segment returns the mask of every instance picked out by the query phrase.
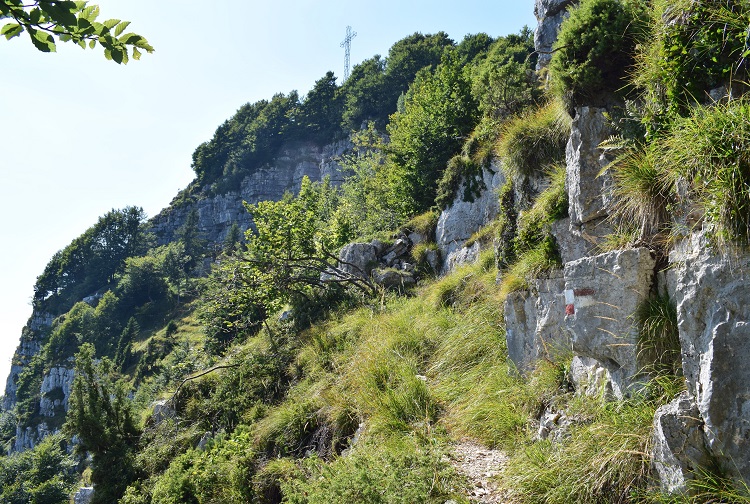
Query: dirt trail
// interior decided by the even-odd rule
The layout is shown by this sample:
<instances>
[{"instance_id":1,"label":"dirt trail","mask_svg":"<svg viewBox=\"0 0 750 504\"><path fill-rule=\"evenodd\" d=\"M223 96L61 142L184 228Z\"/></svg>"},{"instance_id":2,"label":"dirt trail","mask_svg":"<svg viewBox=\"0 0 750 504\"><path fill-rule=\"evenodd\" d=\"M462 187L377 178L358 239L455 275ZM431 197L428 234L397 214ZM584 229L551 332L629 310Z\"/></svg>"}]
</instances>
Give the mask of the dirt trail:
<instances>
[{"instance_id":1,"label":"dirt trail","mask_svg":"<svg viewBox=\"0 0 750 504\"><path fill-rule=\"evenodd\" d=\"M509 502L505 493L499 489L497 484L493 481L493 477L499 473L503 466L507 463L508 457L504 452L486 448L472 441L465 440L455 446L453 463L457 469L468 478L470 483L469 500L473 502L488 504L496 504Z\"/></svg>"}]
</instances>

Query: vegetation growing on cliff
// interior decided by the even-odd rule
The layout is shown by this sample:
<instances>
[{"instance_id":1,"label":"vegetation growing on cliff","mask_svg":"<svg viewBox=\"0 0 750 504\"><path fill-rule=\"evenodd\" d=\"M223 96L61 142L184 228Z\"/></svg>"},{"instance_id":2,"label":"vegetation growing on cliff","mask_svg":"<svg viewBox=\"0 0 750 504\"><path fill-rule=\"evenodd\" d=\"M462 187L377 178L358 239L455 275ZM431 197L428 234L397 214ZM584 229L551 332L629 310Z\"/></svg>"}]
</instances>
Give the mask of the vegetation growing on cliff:
<instances>
[{"instance_id":1,"label":"vegetation growing on cliff","mask_svg":"<svg viewBox=\"0 0 750 504\"><path fill-rule=\"evenodd\" d=\"M653 238L686 223L695 204L719 240L748 240L748 105L744 99L684 107L679 100L716 83L737 87L739 31L747 11L717 3L679 4L687 21L679 28L663 27L665 4L584 0L563 26L550 69L550 98L535 79L530 30L497 39L479 33L456 44L443 33L411 36L393 45L386 59L376 56L355 67L349 80L340 87L329 71L302 100L296 91L242 107L193 156L197 190L221 192L234 186L250 171L272 160L283 143L294 139L326 142L352 134L355 148L342 162L352 174L341 186L303 180L299 194L247 206L256 223L242 244L236 227L220 251L205 248L198 233L196 213L189 216L175 243L156 247L137 208L112 212L54 257L37 282L34 304L56 316L42 349L18 378L16 412L21 426L60 428L40 412L41 373L78 356L65 429L92 457L88 464L98 501L131 504L194 502L465 502L465 479L450 462L453 443L467 437L507 451L511 461L498 479L518 502L635 502L661 499L651 486L649 441L654 410L680 390L674 305L664 296L651 296L638 314L640 355L657 380L621 404L571 392L570 357L549 357L523 377L509 363L501 303L510 292L529 288L535 278L563 264L551 227L568 212L564 148L571 128L560 99L570 108L596 100L617 104L610 115L618 134L606 144L619 155L611 166L614 224L637 224L637 241L660 247L670 241ZM496 242L475 261L435 280L428 277L406 296L380 289L362 272L342 269L335 253L354 240L391 239L398 228L423 234L426 241L411 251L421 268L433 244L438 212L458 197L471 201L493 161L503 169L499 218L470 243ZM0 470L39 475L37 457L47 457L54 472L29 481L21 499L50 491L50 502L63 502L73 478L70 459L50 441L29 454L4 458ZM705 31L693 9L705 9L732 30L716 61L697 58L712 71L699 83L688 77L696 63L662 44L678 39L686 47L700 39L718 49L717 29ZM575 420L567 435L554 442L537 438L539 415L548 409L564 411ZM660 74L661 83L643 77Z\"/></svg>"}]
</instances>

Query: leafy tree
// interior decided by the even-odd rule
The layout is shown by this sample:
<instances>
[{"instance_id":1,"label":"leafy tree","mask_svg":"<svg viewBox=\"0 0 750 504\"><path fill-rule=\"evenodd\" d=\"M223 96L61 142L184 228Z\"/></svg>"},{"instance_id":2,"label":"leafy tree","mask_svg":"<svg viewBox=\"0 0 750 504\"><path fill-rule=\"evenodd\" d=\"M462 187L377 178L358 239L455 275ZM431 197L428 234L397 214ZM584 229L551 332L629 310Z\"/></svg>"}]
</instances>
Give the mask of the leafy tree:
<instances>
[{"instance_id":1,"label":"leafy tree","mask_svg":"<svg viewBox=\"0 0 750 504\"><path fill-rule=\"evenodd\" d=\"M178 230L176 234L183 249L183 254L185 258L184 266L186 275L197 267L198 261L202 258L204 247L203 240L200 239L199 230L199 218L197 210L194 207L188 214L185 222Z\"/></svg>"},{"instance_id":2,"label":"leafy tree","mask_svg":"<svg viewBox=\"0 0 750 504\"><path fill-rule=\"evenodd\" d=\"M395 109L395 102L392 111L385 100L385 60L377 55L353 67L349 78L343 85L340 92L343 96L344 108L342 115L342 126L347 130L359 130L363 123L370 121L376 121L379 126L384 126L387 121L388 114L392 113Z\"/></svg>"},{"instance_id":3,"label":"leafy tree","mask_svg":"<svg viewBox=\"0 0 750 504\"><path fill-rule=\"evenodd\" d=\"M486 58L473 70L472 83L472 91L484 115L495 119L507 117L515 114L539 100L541 93L534 74L537 59L534 50L533 32L525 26L519 34L498 38L489 49Z\"/></svg>"},{"instance_id":4,"label":"leafy tree","mask_svg":"<svg viewBox=\"0 0 750 504\"><path fill-rule=\"evenodd\" d=\"M493 38L485 33L479 33L475 34L467 34L461 42L456 47L457 53L461 61L465 64L470 64L481 58L486 57L488 51L494 41Z\"/></svg>"},{"instance_id":5,"label":"leafy tree","mask_svg":"<svg viewBox=\"0 0 750 504\"><path fill-rule=\"evenodd\" d=\"M446 49L454 47L454 42L448 37L447 33L441 31L436 34L426 35L415 33L397 42L390 48L387 60L385 75L388 82L386 100L391 106L395 106L399 95L406 92L419 71L428 67L436 67L441 61Z\"/></svg>"},{"instance_id":6,"label":"leafy tree","mask_svg":"<svg viewBox=\"0 0 750 504\"><path fill-rule=\"evenodd\" d=\"M209 277L206 290L202 297L198 316L204 327L208 340L207 346L212 353L220 353L231 342L241 336L251 335L259 329L261 324L267 317L266 310L258 293L257 289L248 288L247 284L253 273L249 265L238 258L229 258L224 260L214 269Z\"/></svg>"},{"instance_id":7,"label":"leafy tree","mask_svg":"<svg viewBox=\"0 0 750 504\"><path fill-rule=\"evenodd\" d=\"M351 285L369 294L374 293L374 288L368 278L361 274L350 273L339 265L338 257L326 247L316 228L317 217L314 210L306 208L303 200L287 197L277 202L264 201L248 207L256 226L256 233L248 238L248 252L243 259L252 266L248 284L258 290L269 312L276 311L294 296L305 298L310 296L307 289L333 284Z\"/></svg>"},{"instance_id":8,"label":"leafy tree","mask_svg":"<svg viewBox=\"0 0 750 504\"><path fill-rule=\"evenodd\" d=\"M392 182L384 143L382 138L375 129L374 123L369 123L368 128L359 132L352 136L354 147L352 153L343 157L343 166L351 173L342 185L339 200L339 205L331 223L332 233L347 236L348 240L357 239L368 239L378 233L395 229L408 218L409 208Z\"/></svg>"},{"instance_id":9,"label":"leafy tree","mask_svg":"<svg viewBox=\"0 0 750 504\"><path fill-rule=\"evenodd\" d=\"M116 502L122 495L130 482L135 479L136 470L133 464L134 452L140 435L126 390L124 382L118 379L112 362L106 356L97 364L94 359L95 353L93 345L83 344L76 358L75 377L70 398L70 407L64 429L68 435L77 436L81 443L75 447L77 451L90 453L92 457L92 481L96 488L93 500L94 504Z\"/></svg>"},{"instance_id":10,"label":"leafy tree","mask_svg":"<svg viewBox=\"0 0 750 504\"><path fill-rule=\"evenodd\" d=\"M121 210L113 210L98 219L97 223L71 242L72 243L54 255L35 284L33 301L35 305L53 313L63 313L84 296L89 295L113 282L117 274L122 272L125 265L125 259L145 252L149 244L149 237L145 232L143 225L145 214L140 207L127 207Z\"/></svg>"},{"instance_id":11,"label":"leafy tree","mask_svg":"<svg viewBox=\"0 0 750 504\"><path fill-rule=\"evenodd\" d=\"M63 437L58 434L48 436L32 449L22 453L0 458L0 501L9 504L65 504L69 502L69 494L76 479L75 463L65 450Z\"/></svg>"},{"instance_id":12,"label":"leafy tree","mask_svg":"<svg viewBox=\"0 0 750 504\"><path fill-rule=\"evenodd\" d=\"M1 0L0 5L0 20L11 19L0 28L0 34L8 40L27 32L34 46L42 52L56 52L56 40L76 43L85 49L87 46L93 49L97 43L103 48L105 57L118 63L128 64L130 54L137 61L141 56L141 51L152 53L154 49L143 36L130 32L124 33L131 22L117 19L109 19L103 22L96 21L101 11L97 5L88 5L88 1L36 0L25 2L18 0Z\"/></svg>"},{"instance_id":13,"label":"leafy tree","mask_svg":"<svg viewBox=\"0 0 750 504\"><path fill-rule=\"evenodd\" d=\"M241 246L242 242L242 232L237 222L233 222L232 226L230 227L224 240L223 248L223 252L227 255L231 255L237 251L238 251Z\"/></svg>"},{"instance_id":14,"label":"leafy tree","mask_svg":"<svg viewBox=\"0 0 750 504\"><path fill-rule=\"evenodd\" d=\"M168 286L166 282L161 258L154 255L127 258L125 271L117 286L117 291L121 301L120 308L123 313L131 313L135 309L150 304L158 304L164 302L168 297Z\"/></svg>"},{"instance_id":15,"label":"leafy tree","mask_svg":"<svg viewBox=\"0 0 750 504\"><path fill-rule=\"evenodd\" d=\"M162 254L162 264L161 266L163 274L172 287L176 292L179 305L184 285L188 279L189 265L191 258L185 251L185 247L183 242L173 242L161 248L159 252Z\"/></svg>"},{"instance_id":16,"label":"leafy tree","mask_svg":"<svg viewBox=\"0 0 750 504\"><path fill-rule=\"evenodd\" d=\"M261 100L255 103L243 105L236 114L217 129L212 140L200 145L193 154L193 167L200 185L204 186L212 184L223 178L225 183L216 190L232 188L238 184L242 177L272 160L284 140L295 137L297 125L296 120L299 110L299 96L295 90L286 95L278 93L270 100Z\"/></svg>"},{"instance_id":17,"label":"leafy tree","mask_svg":"<svg viewBox=\"0 0 750 504\"><path fill-rule=\"evenodd\" d=\"M349 78L340 90L344 97L344 110L341 123L348 130L359 130L366 122L374 121L377 128L383 128L387 124L389 116L397 110L397 103L400 95L405 93L419 71L424 68L437 66L446 48L452 48L454 43L443 31L433 35L426 35L416 33L397 42L392 46L386 60L377 55L354 67Z\"/></svg>"},{"instance_id":18,"label":"leafy tree","mask_svg":"<svg viewBox=\"0 0 750 504\"><path fill-rule=\"evenodd\" d=\"M393 115L387 129L392 139L388 150L397 167L394 175L396 187L410 207L410 213L419 213L428 209L434 202L438 182L449 159L459 151L467 135L473 130L478 118L477 104L471 93L470 82L455 54L447 54L433 75L425 70L419 74L406 95L404 111Z\"/></svg>"},{"instance_id":19,"label":"leafy tree","mask_svg":"<svg viewBox=\"0 0 750 504\"><path fill-rule=\"evenodd\" d=\"M334 73L329 70L326 75L317 81L306 96L300 107L297 122L300 132L304 132L305 137L311 137L322 143L332 141L341 131L340 125L343 112L343 97L339 92Z\"/></svg>"}]
</instances>

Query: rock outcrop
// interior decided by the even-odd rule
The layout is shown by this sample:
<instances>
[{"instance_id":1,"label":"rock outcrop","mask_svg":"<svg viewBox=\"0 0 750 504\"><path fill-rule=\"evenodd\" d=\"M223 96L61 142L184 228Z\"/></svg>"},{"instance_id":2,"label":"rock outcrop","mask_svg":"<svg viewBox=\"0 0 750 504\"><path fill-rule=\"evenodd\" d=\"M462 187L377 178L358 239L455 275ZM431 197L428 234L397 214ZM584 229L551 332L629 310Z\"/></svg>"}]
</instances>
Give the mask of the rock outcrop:
<instances>
[{"instance_id":1,"label":"rock outcrop","mask_svg":"<svg viewBox=\"0 0 750 504\"><path fill-rule=\"evenodd\" d=\"M293 142L283 146L272 165L260 167L241 181L239 190L211 196L198 195L197 200L173 204L151 219L152 230L157 237L159 243L164 244L174 240L177 232L185 223L189 214L195 209L198 216L198 227L201 238L211 243L221 243L226 237L228 231L235 222L243 231L251 227L251 219L242 202L255 203L267 200L275 201L281 199L285 192L295 192L299 190L302 179L306 176L313 181L321 181L327 176L335 186L344 180L344 172L338 160L352 145L347 141L340 141L326 146L319 146L311 142Z\"/></svg>"},{"instance_id":2,"label":"rock outcrop","mask_svg":"<svg viewBox=\"0 0 750 504\"><path fill-rule=\"evenodd\" d=\"M615 396L621 398L627 394L626 390L631 386L638 371L637 356L637 331L632 317L640 303L647 299L652 289L656 262L651 252L645 247L611 252L570 262L565 265L565 325L570 332L573 352L577 355L594 359L607 371L612 379Z\"/></svg>"},{"instance_id":3,"label":"rock outcrop","mask_svg":"<svg viewBox=\"0 0 750 504\"><path fill-rule=\"evenodd\" d=\"M750 276L750 253L735 249L715 250L701 232L690 236L669 255L676 272L677 280L675 298L682 355L683 369L689 394L694 399L710 453L727 474L750 483L750 368L744 361L750 353L750 291L747 287Z\"/></svg>"},{"instance_id":4,"label":"rock outcrop","mask_svg":"<svg viewBox=\"0 0 750 504\"><path fill-rule=\"evenodd\" d=\"M58 366L53 368L44 376L40 390L41 394L40 405L40 415L47 417L52 417L59 413L61 408L66 412L68 411L68 405L75 373L73 369Z\"/></svg>"},{"instance_id":5,"label":"rock outcrop","mask_svg":"<svg viewBox=\"0 0 750 504\"><path fill-rule=\"evenodd\" d=\"M338 269L344 273L370 279L374 284L379 285L387 289L402 290L416 284L418 273L411 254L412 246L428 238L415 233L400 233L391 244L386 244L377 239L367 243L350 243L344 246L339 253L339 259ZM436 273L439 266L436 256L432 261L428 258L426 259L432 270ZM330 278L330 274L323 273L322 279ZM416 241L412 241L410 236L414 237Z\"/></svg>"},{"instance_id":6,"label":"rock outcrop","mask_svg":"<svg viewBox=\"0 0 750 504\"><path fill-rule=\"evenodd\" d=\"M436 233L436 241L443 260L442 270L447 273L457 265L475 260L478 254L479 246L464 250L464 245L478 230L498 216L499 206L497 195L497 189L505 183L505 176L497 163L492 163L489 168L484 170L482 176L483 188L479 195L471 201L464 201L464 189L465 181L462 181L452 204L441 213L438 221Z\"/></svg>"},{"instance_id":7,"label":"rock outcrop","mask_svg":"<svg viewBox=\"0 0 750 504\"><path fill-rule=\"evenodd\" d=\"M700 414L693 398L687 392L683 392L671 402L660 407L655 413L652 455L653 465L658 475L661 487L663 491L670 494L688 492L687 484L701 467L707 467L710 462L709 454L705 447L705 436Z\"/></svg>"},{"instance_id":8,"label":"rock outcrop","mask_svg":"<svg viewBox=\"0 0 750 504\"><path fill-rule=\"evenodd\" d=\"M34 310L29 320L26 327L23 328L19 345L16 349L13 358L10 372L7 378L2 407L6 411L12 409L16 403L17 381L20 374L24 369L30 363L32 358L40 352L41 348L41 339L51 326L53 321L53 316L48 313L41 313Z\"/></svg>"},{"instance_id":9,"label":"rock outcrop","mask_svg":"<svg viewBox=\"0 0 750 504\"><path fill-rule=\"evenodd\" d=\"M521 373L533 369L536 362L543 358L552 358L570 350L570 337L564 322L565 314L564 279L561 271L550 273L549 278L533 280L530 290L513 293L505 300L504 313L506 328L506 338L509 357Z\"/></svg>"},{"instance_id":10,"label":"rock outcrop","mask_svg":"<svg viewBox=\"0 0 750 504\"><path fill-rule=\"evenodd\" d=\"M537 69L541 69L547 65L551 59L551 53L553 45L557 38L558 31L563 21L567 16L567 11L568 7L578 3L578 0L536 0L534 8L534 13L537 19L538 23L534 36L535 47L538 52Z\"/></svg>"}]
</instances>

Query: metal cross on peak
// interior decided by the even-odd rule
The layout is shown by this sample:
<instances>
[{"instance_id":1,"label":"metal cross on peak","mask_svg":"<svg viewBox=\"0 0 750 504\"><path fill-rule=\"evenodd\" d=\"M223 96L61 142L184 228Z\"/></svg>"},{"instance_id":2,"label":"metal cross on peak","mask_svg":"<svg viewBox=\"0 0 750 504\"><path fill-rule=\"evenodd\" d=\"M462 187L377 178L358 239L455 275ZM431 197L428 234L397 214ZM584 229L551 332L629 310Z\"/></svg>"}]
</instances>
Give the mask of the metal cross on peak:
<instances>
[{"instance_id":1,"label":"metal cross on peak","mask_svg":"<svg viewBox=\"0 0 750 504\"><path fill-rule=\"evenodd\" d=\"M350 71L350 56L351 42L354 37L356 37L357 33L352 31L351 26L346 26L346 36L344 40L339 46L345 49L345 64L343 81L346 81L348 79Z\"/></svg>"}]
</instances>

